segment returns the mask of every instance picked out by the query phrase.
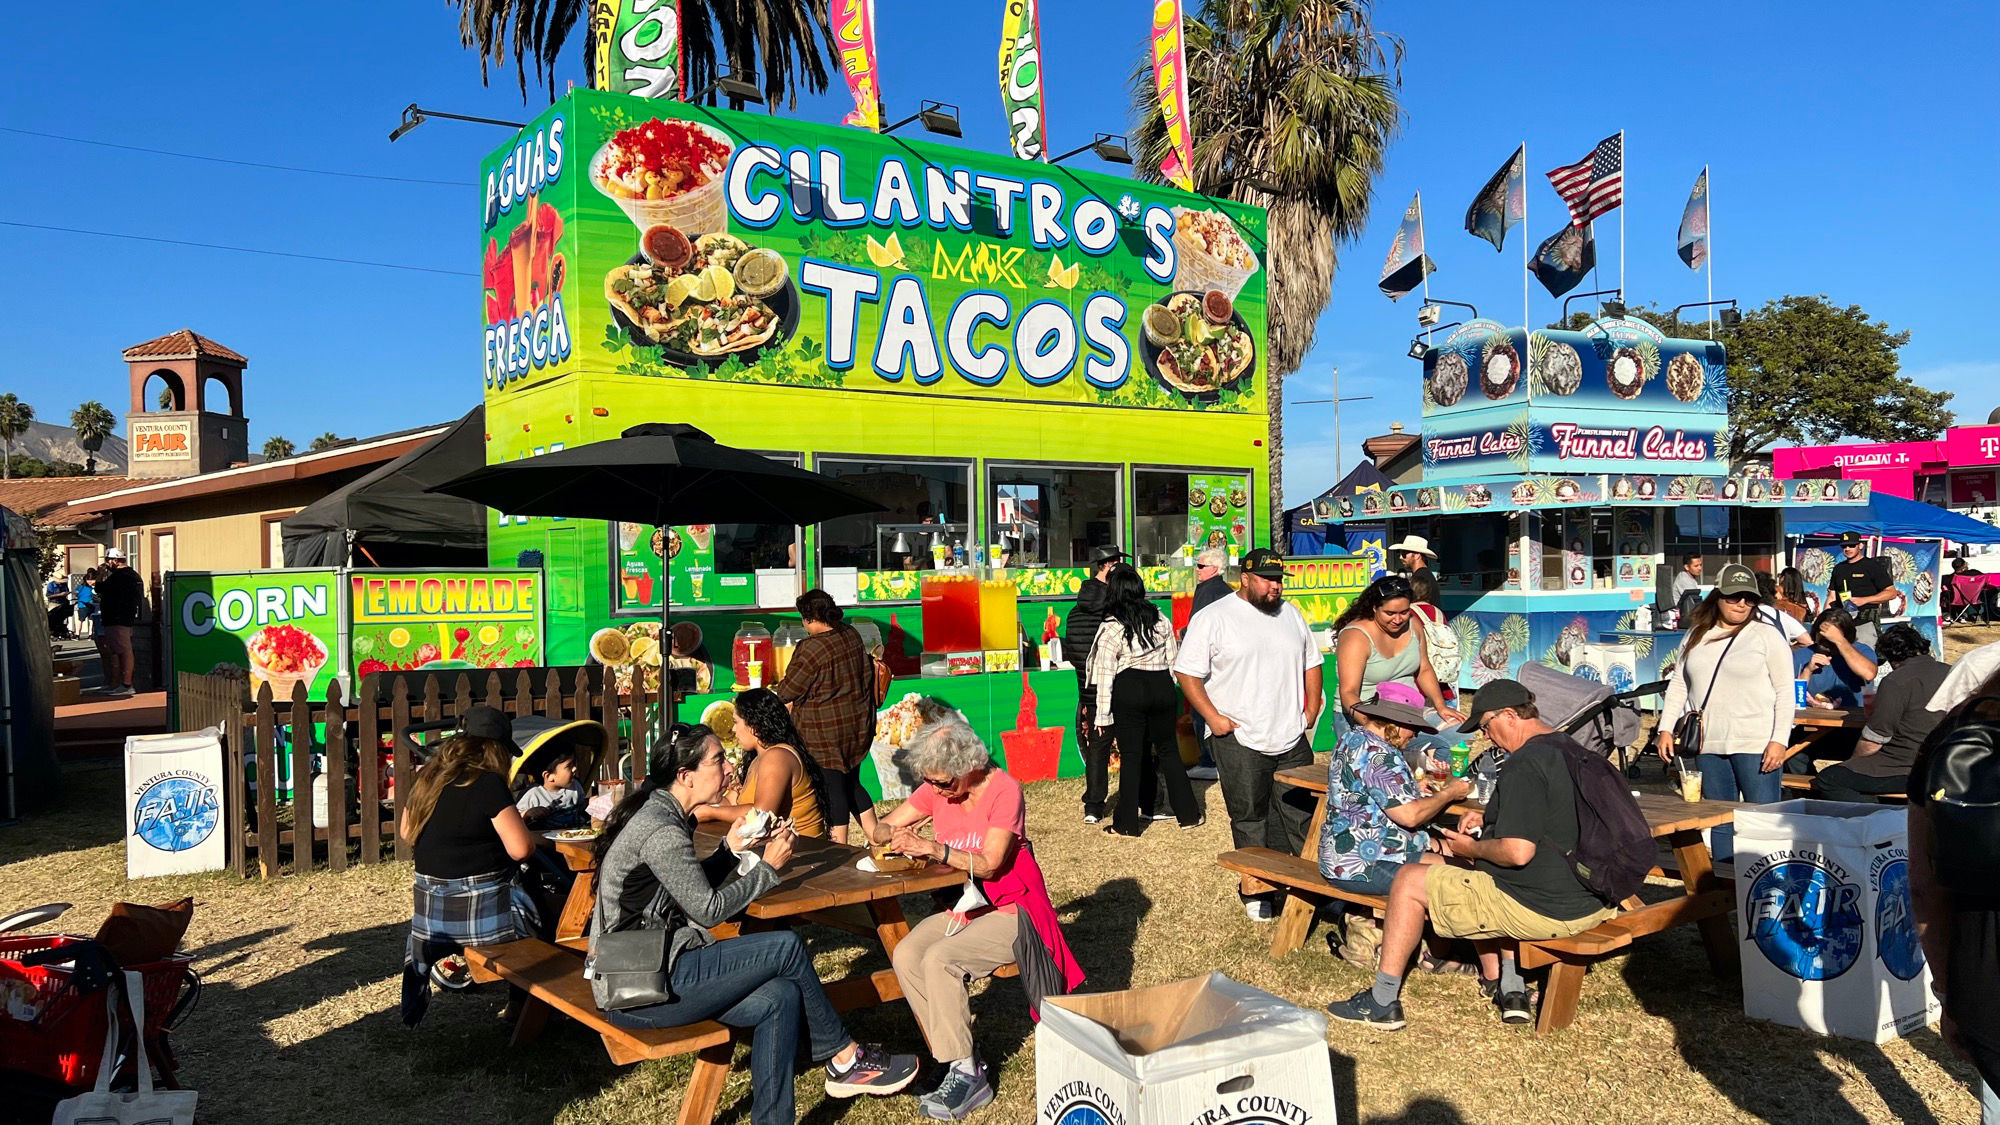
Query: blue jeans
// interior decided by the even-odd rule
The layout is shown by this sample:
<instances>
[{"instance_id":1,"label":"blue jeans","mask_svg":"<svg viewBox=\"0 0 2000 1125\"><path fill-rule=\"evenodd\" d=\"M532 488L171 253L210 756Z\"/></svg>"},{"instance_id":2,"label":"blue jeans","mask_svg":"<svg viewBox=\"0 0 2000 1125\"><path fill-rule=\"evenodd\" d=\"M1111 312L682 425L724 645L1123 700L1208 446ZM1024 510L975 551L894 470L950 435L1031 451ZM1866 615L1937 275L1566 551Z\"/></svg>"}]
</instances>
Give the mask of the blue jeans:
<instances>
[{"instance_id":1,"label":"blue jeans","mask_svg":"<svg viewBox=\"0 0 2000 1125\"><path fill-rule=\"evenodd\" d=\"M1782 799L1782 770L1763 772L1761 754L1718 754L1702 753L1696 758L1702 779L1702 795L1704 799L1740 801L1751 804L1771 804ZM1733 859L1733 825L1720 825L1711 830L1711 851L1714 861Z\"/></svg>"},{"instance_id":2,"label":"blue jeans","mask_svg":"<svg viewBox=\"0 0 2000 1125\"><path fill-rule=\"evenodd\" d=\"M816 1063L832 1058L852 1040L826 995L798 935L788 930L746 934L716 945L687 950L674 963L670 984L677 1001L606 1013L609 1022L627 1028L670 1028L713 1018L731 1028L753 1027L751 1062L753 1125L793 1125L795 1119L794 1067L802 1018L809 1038L809 1057Z\"/></svg>"}]
</instances>

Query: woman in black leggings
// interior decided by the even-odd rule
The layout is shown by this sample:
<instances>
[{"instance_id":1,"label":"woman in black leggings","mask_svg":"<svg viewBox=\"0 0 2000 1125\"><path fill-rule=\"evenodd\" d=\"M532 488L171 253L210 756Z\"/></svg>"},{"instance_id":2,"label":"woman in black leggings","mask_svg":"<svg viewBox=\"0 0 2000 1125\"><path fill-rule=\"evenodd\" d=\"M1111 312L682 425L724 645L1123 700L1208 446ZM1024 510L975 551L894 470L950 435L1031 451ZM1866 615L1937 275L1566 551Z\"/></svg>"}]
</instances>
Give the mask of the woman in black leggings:
<instances>
[{"instance_id":1,"label":"woman in black leggings","mask_svg":"<svg viewBox=\"0 0 2000 1125\"><path fill-rule=\"evenodd\" d=\"M1111 594L1104 621L1090 650L1088 682L1096 686L1095 725L1111 728L1124 764L1113 822L1103 830L1109 835L1137 837L1151 819L1158 783L1162 776L1177 820L1184 829L1198 827L1205 819L1192 791L1179 753L1176 725L1182 703L1170 670L1179 650L1170 619L1148 600L1142 579L1132 566L1120 563L1105 578Z\"/></svg>"}]
</instances>

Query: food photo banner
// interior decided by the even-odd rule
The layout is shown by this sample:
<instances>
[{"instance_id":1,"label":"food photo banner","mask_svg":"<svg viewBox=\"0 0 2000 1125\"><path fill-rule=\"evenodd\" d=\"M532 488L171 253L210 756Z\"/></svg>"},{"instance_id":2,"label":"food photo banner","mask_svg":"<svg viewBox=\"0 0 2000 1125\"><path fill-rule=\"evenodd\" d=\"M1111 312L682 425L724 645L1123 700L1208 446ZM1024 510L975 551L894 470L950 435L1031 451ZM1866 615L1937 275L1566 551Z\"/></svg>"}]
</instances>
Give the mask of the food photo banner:
<instances>
[{"instance_id":1,"label":"food photo banner","mask_svg":"<svg viewBox=\"0 0 2000 1125\"><path fill-rule=\"evenodd\" d=\"M483 377L488 397L506 396L569 373L712 380L967 398L1264 414L1265 212L1152 184L844 128L580 90L563 99L483 163Z\"/></svg>"},{"instance_id":2,"label":"food photo banner","mask_svg":"<svg viewBox=\"0 0 2000 1125\"><path fill-rule=\"evenodd\" d=\"M1662 413L1711 415L1719 426L1728 410L1724 350L1713 341L1669 338L1644 321L1613 319L1595 321L1583 331L1511 328L1487 319L1472 320L1429 348L1423 359L1423 408L1428 428L1432 418L1509 403L1615 411L1626 417Z\"/></svg>"},{"instance_id":3,"label":"food photo banner","mask_svg":"<svg viewBox=\"0 0 2000 1125\"><path fill-rule=\"evenodd\" d=\"M296 684L305 683L310 700L325 700L327 687L339 673L340 606L338 573L331 569L276 570L243 573L169 572L165 592L168 621L169 665L174 672L225 676L245 681L253 698L260 688L269 684L274 700L290 700Z\"/></svg>"},{"instance_id":4,"label":"food photo banner","mask_svg":"<svg viewBox=\"0 0 2000 1125\"><path fill-rule=\"evenodd\" d=\"M421 669L534 667L544 664L542 576L539 571L369 571L349 571L349 638L355 674Z\"/></svg>"}]
</instances>

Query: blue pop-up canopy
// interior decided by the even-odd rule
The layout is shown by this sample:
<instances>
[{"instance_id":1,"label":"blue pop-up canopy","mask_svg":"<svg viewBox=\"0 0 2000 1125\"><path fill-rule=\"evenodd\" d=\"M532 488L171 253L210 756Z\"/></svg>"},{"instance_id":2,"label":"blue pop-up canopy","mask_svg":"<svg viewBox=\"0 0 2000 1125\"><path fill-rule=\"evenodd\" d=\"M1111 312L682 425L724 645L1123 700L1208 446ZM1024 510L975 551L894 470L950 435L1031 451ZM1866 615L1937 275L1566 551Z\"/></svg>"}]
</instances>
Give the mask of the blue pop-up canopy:
<instances>
[{"instance_id":1,"label":"blue pop-up canopy","mask_svg":"<svg viewBox=\"0 0 2000 1125\"><path fill-rule=\"evenodd\" d=\"M1958 543L1979 544L2000 543L2000 527L1933 505L1880 493L1873 495L1866 505L1854 507L1788 507L1784 509L1784 530L1787 535L1836 535L1851 531L1864 535L1911 539L1947 539Z\"/></svg>"}]
</instances>

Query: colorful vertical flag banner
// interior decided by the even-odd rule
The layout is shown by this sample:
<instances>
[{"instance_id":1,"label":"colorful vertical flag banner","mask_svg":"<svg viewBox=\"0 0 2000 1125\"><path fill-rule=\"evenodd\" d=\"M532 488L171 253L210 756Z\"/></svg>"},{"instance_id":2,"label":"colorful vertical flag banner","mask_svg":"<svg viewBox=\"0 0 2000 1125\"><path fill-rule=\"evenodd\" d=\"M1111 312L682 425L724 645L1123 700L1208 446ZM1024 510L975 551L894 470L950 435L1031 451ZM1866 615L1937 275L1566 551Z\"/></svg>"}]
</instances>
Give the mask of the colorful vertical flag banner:
<instances>
[{"instance_id":1,"label":"colorful vertical flag banner","mask_svg":"<svg viewBox=\"0 0 2000 1125\"><path fill-rule=\"evenodd\" d=\"M1437 268L1424 252L1424 236L1420 192L1414 195L1398 228L1378 283L1382 293L1396 301L1422 284L1425 277Z\"/></svg>"},{"instance_id":2,"label":"colorful vertical flag banner","mask_svg":"<svg viewBox=\"0 0 2000 1125\"><path fill-rule=\"evenodd\" d=\"M1699 270L1707 260L1709 244L1708 168L1704 167L1697 179L1685 206L1678 233L1678 255L1689 268Z\"/></svg>"},{"instance_id":3,"label":"colorful vertical flag banner","mask_svg":"<svg viewBox=\"0 0 2000 1125\"><path fill-rule=\"evenodd\" d=\"M876 51L873 0L835 0L834 29L842 65L856 107L843 118L843 124L879 132L882 122L879 74Z\"/></svg>"},{"instance_id":4,"label":"colorful vertical flag banner","mask_svg":"<svg viewBox=\"0 0 2000 1125\"><path fill-rule=\"evenodd\" d=\"M1540 244L1528 268L1553 296L1559 298L1576 287L1596 264L1594 240L1588 227L1573 224L1565 226Z\"/></svg>"},{"instance_id":5,"label":"colorful vertical flag banner","mask_svg":"<svg viewBox=\"0 0 2000 1125\"><path fill-rule=\"evenodd\" d=\"M1502 250L1507 232L1525 216L1525 144L1516 152L1486 183L1467 211L1464 225L1467 232L1491 242L1497 251Z\"/></svg>"},{"instance_id":6,"label":"colorful vertical flag banner","mask_svg":"<svg viewBox=\"0 0 2000 1125\"><path fill-rule=\"evenodd\" d=\"M1582 161L1546 172L1552 185L1568 206L1575 225L1581 226L1620 206L1622 202L1622 170L1623 132L1604 138Z\"/></svg>"},{"instance_id":7,"label":"colorful vertical flag banner","mask_svg":"<svg viewBox=\"0 0 2000 1125\"><path fill-rule=\"evenodd\" d=\"M685 100L685 78L682 28L678 0L593 0L589 23L593 52L592 88L656 99Z\"/></svg>"},{"instance_id":8,"label":"colorful vertical flag banner","mask_svg":"<svg viewBox=\"0 0 2000 1125\"><path fill-rule=\"evenodd\" d=\"M1193 191L1193 141L1187 89L1182 0L1157 0L1153 8L1151 50L1156 91L1165 123L1171 152L1160 163L1161 174L1184 190Z\"/></svg>"},{"instance_id":9,"label":"colorful vertical flag banner","mask_svg":"<svg viewBox=\"0 0 2000 1125\"><path fill-rule=\"evenodd\" d=\"M1003 105L1008 118L1012 152L1020 159L1045 160L1047 132L1043 104L1038 15L1038 0L1003 0L1003 22L999 61L999 79Z\"/></svg>"}]
</instances>

